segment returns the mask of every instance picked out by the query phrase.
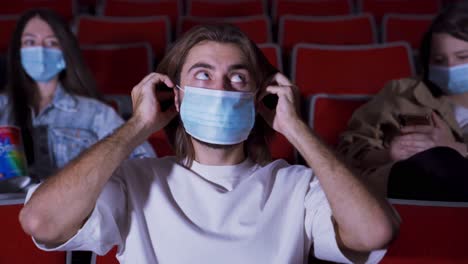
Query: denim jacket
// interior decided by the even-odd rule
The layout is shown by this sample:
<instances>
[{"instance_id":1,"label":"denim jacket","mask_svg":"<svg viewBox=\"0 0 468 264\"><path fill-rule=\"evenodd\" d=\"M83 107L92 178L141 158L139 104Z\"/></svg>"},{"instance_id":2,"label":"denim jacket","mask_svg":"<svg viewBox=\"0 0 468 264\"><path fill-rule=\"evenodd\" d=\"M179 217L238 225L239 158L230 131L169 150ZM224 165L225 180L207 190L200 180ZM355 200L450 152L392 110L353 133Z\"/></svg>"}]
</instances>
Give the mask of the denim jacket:
<instances>
[{"instance_id":1,"label":"denim jacket","mask_svg":"<svg viewBox=\"0 0 468 264\"><path fill-rule=\"evenodd\" d=\"M35 160L33 165L29 169L29 174L42 179L51 174L57 169L62 167L72 160L80 153L98 141L110 134L124 123L123 119L110 107L105 104L94 99L69 94L59 85L56 90L53 100L43 111L36 115L32 109L34 149L35 155ZM0 95L0 125L9 125L14 124L7 96ZM134 150L129 158L155 157L155 154L150 144L146 142Z\"/></svg>"}]
</instances>

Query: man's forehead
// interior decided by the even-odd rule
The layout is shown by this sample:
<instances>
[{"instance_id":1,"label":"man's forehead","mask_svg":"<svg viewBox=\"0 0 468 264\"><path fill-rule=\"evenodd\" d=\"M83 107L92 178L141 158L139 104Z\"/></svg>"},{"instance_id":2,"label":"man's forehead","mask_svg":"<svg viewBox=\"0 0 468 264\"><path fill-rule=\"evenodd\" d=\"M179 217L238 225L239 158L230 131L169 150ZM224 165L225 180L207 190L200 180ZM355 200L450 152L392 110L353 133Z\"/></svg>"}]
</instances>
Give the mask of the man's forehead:
<instances>
[{"instance_id":1,"label":"man's forehead","mask_svg":"<svg viewBox=\"0 0 468 264\"><path fill-rule=\"evenodd\" d=\"M189 52L184 66L192 67L195 64L199 64L201 63L210 65L214 67L221 65L246 65L247 61L246 57L236 44L229 43L221 43L210 41L204 41L194 46Z\"/></svg>"}]
</instances>

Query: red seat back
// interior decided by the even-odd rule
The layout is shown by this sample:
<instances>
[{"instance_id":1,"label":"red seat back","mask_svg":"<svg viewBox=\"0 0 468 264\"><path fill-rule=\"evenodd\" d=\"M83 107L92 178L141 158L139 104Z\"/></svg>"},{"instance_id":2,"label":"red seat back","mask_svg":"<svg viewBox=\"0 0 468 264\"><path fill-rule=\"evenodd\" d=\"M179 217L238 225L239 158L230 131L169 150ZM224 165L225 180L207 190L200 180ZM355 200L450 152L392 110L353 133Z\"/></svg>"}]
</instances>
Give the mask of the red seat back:
<instances>
[{"instance_id":1,"label":"red seat back","mask_svg":"<svg viewBox=\"0 0 468 264\"><path fill-rule=\"evenodd\" d=\"M76 12L77 7L74 0L17 0L13 1L1 1L0 8L0 15L19 15L29 9L38 8L45 8L50 9L56 12L60 15L67 21L72 21Z\"/></svg>"},{"instance_id":2,"label":"red seat back","mask_svg":"<svg viewBox=\"0 0 468 264\"><path fill-rule=\"evenodd\" d=\"M309 125L327 144L334 146L338 143L339 135L346 130L348 122L354 111L369 100L372 97L368 95L342 95L320 94L312 96L309 100Z\"/></svg>"},{"instance_id":3,"label":"red seat back","mask_svg":"<svg viewBox=\"0 0 468 264\"><path fill-rule=\"evenodd\" d=\"M167 16L155 17L127 18L106 17L80 16L77 25L77 35L79 43L83 45L112 44L122 44L140 42L149 42L157 59L161 59L165 52L170 38L170 25Z\"/></svg>"},{"instance_id":4,"label":"red seat back","mask_svg":"<svg viewBox=\"0 0 468 264\"><path fill-rule=\"evenodd\" d=\"M152 146L158 157L171 156L175 155L175 152L168 139L164 130L159 130L151 135L148 139L149 142Z\"/></svg>"},{"instance_id":5,"label":"red seat back","mask_svg":"<svg viewBox=\"0 0 468 264\"><path fill-rule=\"evenodd\" d=\"M116 257L117 251L117 247L113 247L106 255L102 256L100 256L93 254L93 258L91 262L91 264L119 264L119 263Z\"/></svg>"},{"instance_id":6,"label":"red seat back","mask_svg":"<svg viewBox=\"0 0 468 264\"><path fill-rule=\"evenodd\" d=\"M272 17L276 20L282 16L287 14L291 15L314 16L325 16L346 15L351 14L353 9L353 5L351 0L310 0L306 1L302 0L272 0Z\"/></svg>"},{"instance_id":7,"label":"red seat back","mask_svg":"<svg viewBox=\"0 0 468 264\"><path fill-rule=\"evenodd\" d=\"M282 71L283 67L281 50L278 44L272 43L265 43L263 44L259 44L258 46L271 64L276 67L279 71Z\"/></svg>"},{"instance_id":8,"label":"red seat back","mask_svg":"<svg viewBox=\"0 0 468 264\"><path fill-rule=\"evenodd\" d=\"M204 17L232 17L247 16L266 15L266 4L264 0L225 0L221 1L217 0L187 0L187 10L186 14L189 16Z\"/></svg>"},{"instance_id":9,"label":"red seat back","mask_svg":"<svg viewBox=\"0 0 468 264\"><path fill-rule=\"evenodd\" d=\"M16 26L17 16L0 16L0 54L6 54L8 49L9 43L11 39L14 30Z\"/></svg>"},{"instance_id":10,"label":"red seat back","mask_svg":"<svg viewBox=\"0 0 468 264\"><path fill-rule=\"evenodd\" d=\"M373 44L377 43L377 35L375 23L372 16L368 14L361 14L359 15L338 16L330 17L310 17L286 15L280 19L278 33L278 41L283 50L289 55L294 45L302 42L307 43L339 45Z\"/></svg>"},{"instance_id":11,"label":"red seat back","mask_svg":"<svg viewBox=\"0 0 468 264\"><path fill-rule=\"evenodd\" d=\"M98 88L103 94L113 94L130 95L131 89L143 79L148 74L153 71L151 51L149 44L145 43L134 43L136 44L116 45L108 45L86 46L82 46L82 54L85 60L96 80Z\"/></svg>"},{"instance_id":12,"label":"red seat back","mask_svg":"<svg viewBox=\"0 0 468 264\"><path fill-rule=\"evenodd\" d=\"M193 27L197 25L203 24L226 23L232 24L242 30L250 39L256 43L266 43L272 41L271 30L271 23L269 18L263 14L259 16L238 17L220 18L213 18L191 17L182 17L179 22L178 27L178 35L181 35Z\"/></svg>"},{"instance_id":13,"label":"red seat back","mask_svg":"<svg viewBox=\"0 0 468 264\"><path fill-rule=\"evenodd\" d=\"M271 142L268 143L271 155L274 160L277 159L283 159L287 161L289 162L287 163L293 164L297 163L296 152L296 151L294 147L282 134L275 132L271 141Z\"/></svg>"},{"instance_id":14,"label":"red seat back","mask_svg":"<svg viewBox=\"0 0 468 264\"><path fill-rule=\"evenodd\" d=\"M107 16L133 17L150 16L168 16L172 27L176 26L177 20L182 13L182 0L151 1L133 1L129 0L125 1L121 0L105 0L103 4L102 15Z\"/></svg>"},{"instance_id":15,"label":"red seat back","mask_svg":"<svg viewBox=\"0 0 468 264\"><path fill-rule=\"evenodd\" d=\"M0 247L2 248L2 252L0 255L0 263L23 263L40 264L44 263L53 264L66 264L66 252L61 251L53 252L46 252L37 248L33 242L31 237L24 232L18 219L19 213L23 206L24 196L22 198L8 199L0 199L0 213L2 220L0 227L0 234L2 235L2 239L0 239Z\"/></svg>"},{"instance_id":16,"label":"red seat back","mask_svg":"<svg viewBox=\"0 0 468 264\"><path fill-rule=\"evenodd\" d=\"M357 5L359 12L363 12L370 13L374 15L379 25L385 13L389 13L410 14L434 14L438 13L441 7L441 3L440 0L357 0Z\"/></svg>"},{"instance_id":17,"label":"red seat back","mask_svg":"<svg viewBox=\"0 0 468 264\"><path fill-rule=\"evenodd\" d=\"M388 14L384 16L382 24L382 38L383 42L387 42L404 41L408 42L414 50L419 50L421 41L424 34L429 28L431 24L433 19L433 15L419 15L397 14Z\"/></svg>"},{"instance_id":18,"label":"red seat back","mask_svg":"<svg viewBox=\"0 0 468 264\"><path fill-rule=\"evenodd\" d=\"M390 80L413 76L414 74L414 66L409 45L403 42L378 45L352 46L333 46L310 44L299 44L295 46L292 56L292 64L291 75L293 80L299 87L302 95L306 96L317 93L370 94L376 93Z\"/></svg>"},{"instance_id":19,"label":"red seat back","mask_svg":"<svg viewBox=\"0 0 468 264\"><path fill-rule=\"evenodd\" d=\"M446 202L418 201L404 200L392 200L393 205L398 212L402 220L399 235L395 241L389 246L387 254L381 262L383 264L431 264L448 263L455 264L468 263L468 253L467 249L468 241L468 203Z\"/></svg>"}]
</instances>

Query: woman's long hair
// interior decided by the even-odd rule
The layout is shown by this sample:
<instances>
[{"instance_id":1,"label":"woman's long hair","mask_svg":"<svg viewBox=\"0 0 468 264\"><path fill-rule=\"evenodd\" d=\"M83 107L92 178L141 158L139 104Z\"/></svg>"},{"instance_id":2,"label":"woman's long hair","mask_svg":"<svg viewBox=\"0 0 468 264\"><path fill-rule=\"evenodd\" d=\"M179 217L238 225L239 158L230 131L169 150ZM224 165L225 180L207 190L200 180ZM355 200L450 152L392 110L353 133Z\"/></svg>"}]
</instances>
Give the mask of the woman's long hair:
<instances>
[{"instance_id":1,"label":"woman's long hair","mask_svg":"<svg viewBox=\"0 0 468 264\"><path fill-rule=\"evenodd\" d=\"M271 79L278 70L270 64L259 48L243 33L237 28L231 25L223 24L214 24L210 25L203 25L195 27L182 36L166 54L158 66L157 72L168 75L168 77L176 83L180 83L180 77L182 68L191 49L198 44L205 41L211 41L221 43L227 43L236 45L245 56L247 63L247 69L254 80L255 88L258 90L266 87L270 83ZM271 160L271 155L269 151L267 143L273 133L273 131L265 121L258 114L254 126L244 146L244 153L254 161L260 164L265 164ZM195 157L195 155L190 135L184 129L180 118L175 118L165 129L167 134L172 144L175 148L176 155L179 161L186 159L185 165L190 167Z\"/></svg>"},{"instance_id":2,"label":"woman's long hair","mask_svg":"<svg viewBox=\"0 0 468 264\"><path fill-rule=\"evenodd\" d=\"M67 23L58 15L51 10L43 9L33 9L26 12L19 18L9 44L7 59L7 79L6 92L9 99L14 124L21 128L26 153L29 165L33 162L34 154L32 133L32 120L30 107L36 105L38 98L38 90L37 83L27 75L21 64L21 40L23 32L27 24L32 18L37 17L46 22L51 28L60 43L66 65L66 69L59 74L59 81L66 92L74 95L78 95L100 99L100 96L97 91L95 82L90 72L83 61L77 40L69 28Z\"/></svg>"},{"instance_id":3,"label":"woman's long hair","mask_svg":"<svg viewBox=\"0 0 468 264\"><path fill-rule=\"evenodd\" d=\"M429 68L431 53L432 40L433 34L440 33L446 33L457 39L468 42L468 2L460 2L448 6L442 10L439 14L433 21L427 32L424 35L421 42L420 51L420 62L422 66L423 74L422 79L429 88L432 94L436 97L444 95L440 87L429 80Z\"/></svg>"}]
</instances>

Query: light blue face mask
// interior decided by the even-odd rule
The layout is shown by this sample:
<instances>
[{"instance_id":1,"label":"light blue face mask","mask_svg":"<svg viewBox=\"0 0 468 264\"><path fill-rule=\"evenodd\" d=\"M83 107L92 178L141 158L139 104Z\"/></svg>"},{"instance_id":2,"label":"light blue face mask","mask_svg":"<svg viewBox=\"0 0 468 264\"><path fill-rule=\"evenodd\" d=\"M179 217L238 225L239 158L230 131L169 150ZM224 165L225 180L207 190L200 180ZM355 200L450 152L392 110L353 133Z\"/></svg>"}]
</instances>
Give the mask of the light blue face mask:
<instances>
[{"instance_id":1,"label":"light blue face mask","mask_svg":"<svg viewBox=\"0 0 468 264\"><path fill-rule=\"evenodd\" d=\"M66 66L62 51L57 49L50 48L36 47L30 47L26 48L21 48L21 62L24 69L29 76L33 79L38 82L48 82L60 73Z\"/></svg>"},{"instance_id":2,"label":"light blue face mask","mask_svg":"<svg viewBox=\"0 0 468 264\"><path fill-rule=\"evenodd\" d=\"M254 93L217 90L185 86L184 90L184 96L181 104L180 111L181 118L186 132L198 140L209 143L223 145L230 145L239 143L247 139L255 123L255 112Z\"/></svg>"},{"instance_id":3,"label":"light blue face mask","mask_svg":"<svg viewBox=\"0 0 468 264\"><path fill-rule=\"evenodd\" d=\"M430 65L429 68L429 80L438 86L447 94L459 94L463 93L468 92L468 64L464 64L456 66L450 67L446 67Z\"/></svg>"}]
</instances>

